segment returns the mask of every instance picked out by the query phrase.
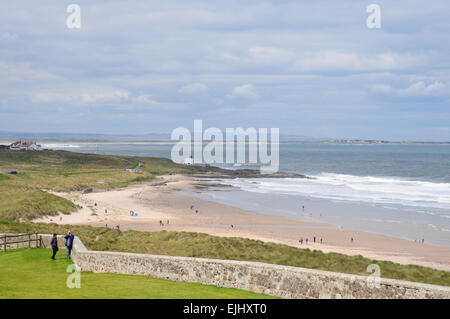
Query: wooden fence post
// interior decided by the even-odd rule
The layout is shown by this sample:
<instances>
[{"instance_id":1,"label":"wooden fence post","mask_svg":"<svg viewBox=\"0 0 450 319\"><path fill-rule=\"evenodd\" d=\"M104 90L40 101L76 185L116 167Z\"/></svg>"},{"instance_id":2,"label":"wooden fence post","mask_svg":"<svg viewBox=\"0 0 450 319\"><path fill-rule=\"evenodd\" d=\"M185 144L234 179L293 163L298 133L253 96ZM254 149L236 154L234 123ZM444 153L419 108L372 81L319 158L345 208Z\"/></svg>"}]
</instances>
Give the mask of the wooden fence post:
<instances>
[{"instance_id":1,"label":"wooden fence post","mask_svg":"<svg viewBox=\"0 0 450 319\"><path fill-rule=\"evenodd\" d=\"M5 234L4 236L4 250L6 253L6 240L7 236Z\"/></svg>"}]
</instances>

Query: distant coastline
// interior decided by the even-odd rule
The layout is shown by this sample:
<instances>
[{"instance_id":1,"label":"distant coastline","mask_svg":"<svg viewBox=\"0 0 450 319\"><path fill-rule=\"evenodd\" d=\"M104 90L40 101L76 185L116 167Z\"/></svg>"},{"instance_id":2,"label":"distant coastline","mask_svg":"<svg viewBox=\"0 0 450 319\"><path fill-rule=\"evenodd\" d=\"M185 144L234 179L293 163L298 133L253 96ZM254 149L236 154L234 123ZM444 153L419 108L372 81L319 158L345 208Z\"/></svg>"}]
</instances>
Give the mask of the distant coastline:
<instances>
[{"instance_id":1,"label":"distant coastline","mask_svg":"<svg viewBox=\"0 0 450 319\"><path fill-rule=\"evenodd\" d=\"M406 145L410 144L415 145L450 145L450 142L425 141L395 141L375 140L371 140L349 139L333 139L331 140L326 140L320 141L317 143L330 144L384 144L397 144Z\"/></svg>"},{"instance_id":2,"label":"distant coastline","mask_svg":"<svg viewBox=\"0 0 450 319\"><path fill-rule=\"evenodd\" d=\"M450 145L450 142L441 141L397 141L375 140L344 139L331 139L329 140L306 141L296 140L280 140L279 144L325 144L336 145L340 144L345 145ZM179 141L167 139L130 140L100 139L58 139L54 138L50 139L43 139L35 138L32 140L37 140L41 143L46 144L69 144L73 143L88 144L159 144L175 144ZM9 145L17 140L21 140L21 138L15 139L0 139L0 145ZM205 140L202 142L207 143L212 142L209 140Z\"/></svg>"},{"instance_id":3,"label":"distant coastline","mask_svg":"<svg viewBox=\"0 0 450 319\"><path fill-rule=\"evenodd\" d=\"M142 143L165 143L170 144L179 142L170 138L170 133L129 134L105 134L71 133L43 133L21 132L14 132L0 131L0 145L8 145L17 140L33 140L42 143L100 143L104 144L115 143L125 144ZM280 143L308 143L331 144L369 144L383 144L406 145L410 144L415 145L450 145L450 141L419 141L397 140L350 138L336 138L328 137L318 138L306 136L298 136L290 134L280 134ZM207 143L211 141L205 139L204 142Z\"/></svg>"}]
</instances>

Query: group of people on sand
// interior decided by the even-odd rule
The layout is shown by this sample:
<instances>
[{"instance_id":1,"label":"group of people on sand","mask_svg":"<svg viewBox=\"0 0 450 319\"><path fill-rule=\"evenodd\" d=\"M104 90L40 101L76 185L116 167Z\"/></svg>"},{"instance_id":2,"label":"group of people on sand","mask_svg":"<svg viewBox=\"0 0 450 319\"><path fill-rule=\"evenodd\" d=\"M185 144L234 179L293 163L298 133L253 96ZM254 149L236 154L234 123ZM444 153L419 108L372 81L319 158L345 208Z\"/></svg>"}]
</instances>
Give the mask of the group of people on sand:
<instances>
[{"instance_id":1,"label":"group of people on sand","mask_svg":"<svg viewBox=\"0 0 450 319\"><path fill-rule=\"evenodd\" d=\"M303 238L301 238L300 237L299 242L302 246L303 242L305 242L306 246L308 244L309 240L307 237L304 241ZM318 242L321 244L323 243L323 239L321 237L320 240L317 241ZM316 243L316 237L317 236L313 236L313 242Z\"/></svg>"},{"instance_id":2,"label":"group of people on sand","mask_svg":"<svg viewBox=\"0 0 450 319\"><path fill-rule=\"evenodd\" d=\"M161 219L160 221L160 225L161 227L165 225ZM169 221L168 219L166 225L168 226L169 225Z\"/></svg>"},{"instance_id":3,"label":"group of people on sand","mask_svg":"<svg viewBox=\"0 0 450 319\"><path fill-rule=\"evenodd\" d=\"M302 239L304 238L300 238L299 241L299 242L302 246L303 242L305 242L306 246L308 243L309 239L307 238L304 240ZM321 237L320 240L317 240L318 243L323 244L323 240ZM354 239L352 236L350 239L351 244L352 243L354 243ZM316 243L316 236L313 236L313 242Z\"/></svg>"},{"instance_id":4,"label":"group of people on sand","mask_svg":"<svg viewBox=\"0 0 450 319\"><path fill-rule=\"evenodd\" d=\"M196 207L193 205L191 205L190 208L192 210ZM199 211L198 210L197 208L195 211L195 212L197 215Z\"/></svg>"},{"instance_id":5,"label":"group of people on sand","mask_svg":"<svg viewBox=\"0 0 450 319\"><path fill-rule=\"evenodd\" d=\"M67 259L71 259L71 254L75 237L69 229L67 233L64 237L65 241L65 245L67 252ZM51 259L55 260L56 253L59 251L58 244L57 234L55 232L51 240L51 245L53 252Z\"/></svg>"}]
</instances>

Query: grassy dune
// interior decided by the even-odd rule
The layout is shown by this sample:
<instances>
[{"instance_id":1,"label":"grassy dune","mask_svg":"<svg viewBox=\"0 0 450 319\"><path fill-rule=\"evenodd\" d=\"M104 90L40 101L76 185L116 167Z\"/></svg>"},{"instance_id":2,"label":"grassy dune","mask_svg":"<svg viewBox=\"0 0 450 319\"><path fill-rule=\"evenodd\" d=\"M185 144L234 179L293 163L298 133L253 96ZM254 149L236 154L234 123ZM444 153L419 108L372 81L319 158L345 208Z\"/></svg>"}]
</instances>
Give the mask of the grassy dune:
<instances>
[{"instance_id":1,"label":"grassy dune","mask_svg":"<svg viewBox=\"0 0 450 319\"><path fill-rule=\"evenodd\" d=\"M167 159L161 158L147 158L83 154L61 151L45 151L41 152L19 151L12 151L5 149L0 149L0 189L0 220L15 221L20 219L25 220L47 215L54 215L58 212L65 213L76 211L76 206L71 202L43 191L43 190L64 191L79 191L90 188L95 190L122 187L135 183L150 181L156 176L164 174L184 174L195 173L198 168L179 165ZM139 168L139 173L129 173L124 170L128 168L135 168L139 162L144 163L143 167ZM17 171L19 175L8 175L8 171ZM105 181L100 185L99 180Z\"/></svg>"},{"instance_id":2,"label":"grassy dune","mask_svg":"<svg viewBox=\"0 0 450 319\"><path fill-rule=\"evenodd\" d=\"M96 274L89 272L81 272L81 288L68 288L66 284L67 278L71 274L65 271L72 262L64 258L64 251L59 252L55 261L50 260L51 249L32 248L0 252L0 299L12 298L17 299L23 298L56 299L62 298L67 299L90 298L102 299L127 298L140 299L144 298L153 299L163 298L168 299L196 299L200 298L217 299L251 299L255 298L262 299L274 297L241 290L226 288L219 288L214 286L191 283L177 282L161 279L157 279L145 276L110 274Z\"/></svg>"},{"instance_id":3,"label":"grassy dune","mask_svg":"<svg viewBox=\"0 0 450 319\"><path fill-rule=\"evenodd\" d=\"M95 250L131 252L164 255L252 261L316 269L367 276L367 266L371 264L378 264L381 269L381 277L450 286L450 272L441 271L426 267L411 265L402 265L387 261L372 260L361 256L351 256L335 253L324 253L320 251L305 249L300 249L281 244L267 243L261 241L242 238L229 238L213 236L205 234L184 232L153 232L123 231L104 228L97 228L86 226L70 226L71 231L82 240L88 249ZM55 233L64 234L69 227L53 224L11 223L0 223L0 232L28 232Z\"/></svg>"}]
</instances>

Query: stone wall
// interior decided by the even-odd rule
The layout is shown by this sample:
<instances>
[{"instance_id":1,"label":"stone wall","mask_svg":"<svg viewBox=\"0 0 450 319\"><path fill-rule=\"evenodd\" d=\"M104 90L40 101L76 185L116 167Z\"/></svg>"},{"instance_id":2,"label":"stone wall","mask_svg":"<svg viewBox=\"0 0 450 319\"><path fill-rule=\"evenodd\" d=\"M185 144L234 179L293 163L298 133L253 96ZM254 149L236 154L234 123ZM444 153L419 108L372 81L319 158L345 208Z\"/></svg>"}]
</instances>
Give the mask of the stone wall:
<instances>
[{"instance_id":1,"label":"stone wall","mask_svg":"<svg viewBox=\"0 0 450 319\"><path fill-rule=\"evenodd\" d=\"M450 299L450 287L431 285L380 278L377 283L373 277L358 276L317 270L252 262L182 257L113 252L93 251L88 251L77 236L74 241L73 258L80 270L102 273L136 274L178 281L193 282L231 288L235 288L287 298L441 298ZM44 247L49 247L51 235L42 235ZM64 248L64 239L59 235L60 248Z\"/></svg>"}]
</instances>

